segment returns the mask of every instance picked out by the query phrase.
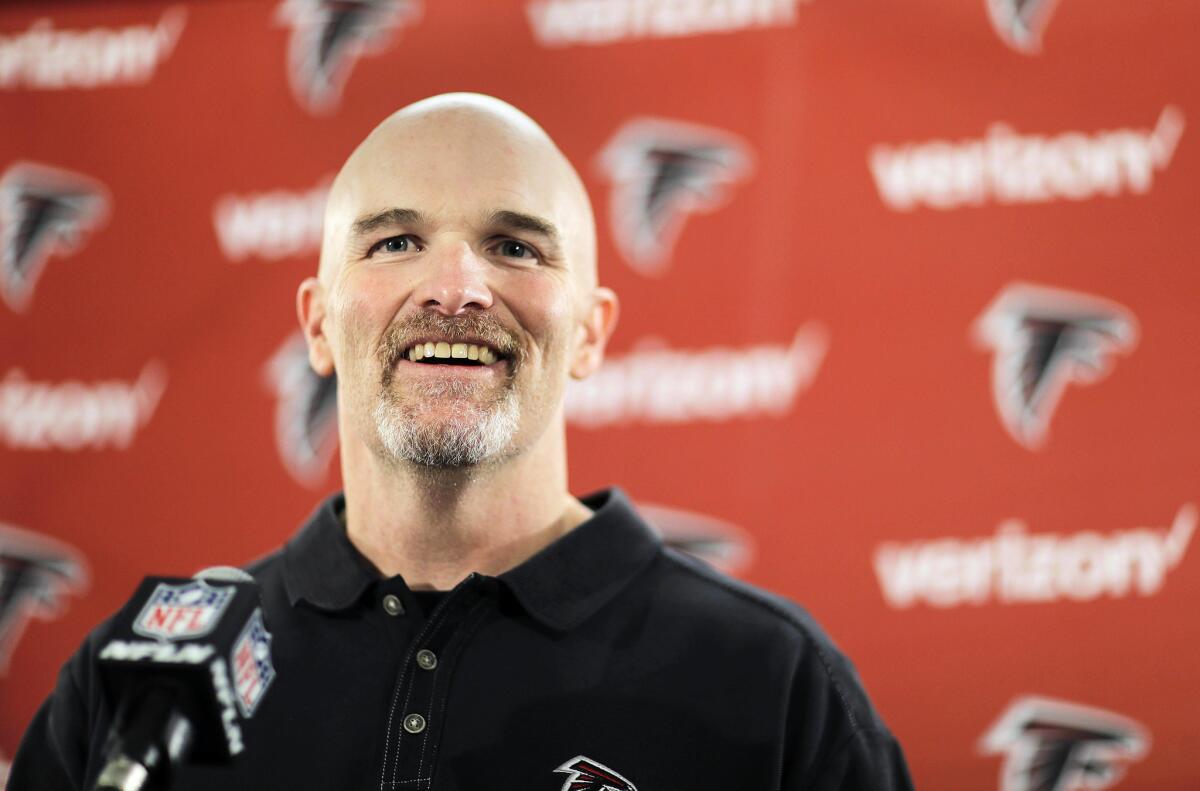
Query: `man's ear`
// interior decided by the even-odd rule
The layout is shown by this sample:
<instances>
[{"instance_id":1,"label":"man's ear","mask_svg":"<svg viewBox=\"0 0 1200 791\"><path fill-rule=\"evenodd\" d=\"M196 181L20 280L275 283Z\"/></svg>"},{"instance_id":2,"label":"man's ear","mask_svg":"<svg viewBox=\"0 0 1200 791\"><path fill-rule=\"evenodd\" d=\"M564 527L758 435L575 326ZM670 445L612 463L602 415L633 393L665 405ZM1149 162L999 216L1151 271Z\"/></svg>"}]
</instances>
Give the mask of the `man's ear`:
<instances>
[{"instance_id":1,"label":"man's ear","mask_svg":"<svg viewBox=\"0 0 1200 791\"><path fill-rule=\"evenodd\" d=\"M571 376L576 379L584 379L596 371L602 362L606 345L616 326L619 313L619 304L615 292L608 288L598 287L593 292L591 305L581 325L581 341L576 350L570 370Z\"/></svg>"},{"instance_id":2,"label":"man's ear","mask_svg":"<svg viewBox=\"0 0 1200 791\"><path fill-rule=\"evenodd\" d=\"M307 342L310 366L319 376L330 376L334 371L334 362L328 339L323 328L326 315L326 296L323 284L316 277L310 277L301 282L297 295L297 312L299 321Z\"/></svg>"}]
</instances>

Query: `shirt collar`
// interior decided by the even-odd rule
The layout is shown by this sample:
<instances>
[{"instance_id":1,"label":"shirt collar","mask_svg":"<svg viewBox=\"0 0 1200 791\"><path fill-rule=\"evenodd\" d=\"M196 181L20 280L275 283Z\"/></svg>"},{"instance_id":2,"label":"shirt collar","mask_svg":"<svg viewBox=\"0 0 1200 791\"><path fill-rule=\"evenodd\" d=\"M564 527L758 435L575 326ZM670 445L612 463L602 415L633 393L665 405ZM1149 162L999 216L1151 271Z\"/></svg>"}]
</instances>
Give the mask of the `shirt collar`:
<instances>
[{"instance_id":1,"label":"shirt collar","mask_svg":"<svg viewBox=\"0 0 1200 791\"><path fill-rule=\"evenodd\" d=\"M324 501L311 515L303 527L284 547L284 581L290 603L294 606L302 600L321 609L334 611L345 609L356 603L366 589L380 577L377 570L361 555L348 538L340 518L345 506L344 494L337 493Z\"/></svg>"},{"instance_id":2,"label":"shirt collar","mask_svg":"<svg viewBox=\"0 0 1200 791\"><path fill-rule=\"evenodd\" d=\"M614 597L658 552L662 542L654 530L640 517L622 490L613 488L583 498L583 503L594 511L592 517L515 568L498 576L525 610L545 626L565 631L586 619ZM344 511L344 495L338 493L321 504L284 550L284 579L290 603L294 606L301 600L324 610L343 610L355 604L371 584L379 579L378 573L350 542L338 516Z\"/></svg>"},{"instance_id":3,"label":"shirt collar","mask_svg":"<svg viewBox=\"0 0 1200 791\"><path fill-rule=\"evenodd\" d=\"M499 576L527 612L545 625L560 630L566 630L580 623L617 595L660 551L661 541L658 534L640 517L622 490L615 488L584 497L582 502L595 512L592 517L518 566Z\"/></svg>"}]
</instances>

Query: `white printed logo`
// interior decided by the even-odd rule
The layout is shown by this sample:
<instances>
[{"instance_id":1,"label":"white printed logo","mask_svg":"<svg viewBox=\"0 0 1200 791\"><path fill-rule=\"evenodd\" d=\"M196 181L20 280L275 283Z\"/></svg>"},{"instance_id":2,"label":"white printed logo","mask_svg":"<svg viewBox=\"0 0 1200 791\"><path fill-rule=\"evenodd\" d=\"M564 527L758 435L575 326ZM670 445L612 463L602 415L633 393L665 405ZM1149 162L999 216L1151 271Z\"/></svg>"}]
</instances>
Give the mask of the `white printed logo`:
<instances>
[{"instance_id":1,"label":"white printed logo","mask_svg":"<svg viewBox=\"0 0 1200 791\"><path fill-rule=\"evenodd\" d=\"M293 27L288 49L289 78L294 95L302 107L315 114L331 112L339 103L343 87L359 57L384 51L391 42L396 30L415 23L421 12L421 4L416 0L286 0L278 7L277 18L281 23Z\"/></svg>"},{"instance_id":2,"label":"white printed logo","mask_svg":"<svg viewBox=\"0 0 1200 791\"><path fill-rule=\"evenodd\" d=\"M753 159L749 146L729 132L687 123L644 118L631 120L622 126L600 154L599 162L613 184L610 200L610 216L613 238L622 255L635 271L645 275L658 275L664 272L676 240L688 215L698 212L712 212L724 205L730 186L744 179L751 170Z\"/></svg>"},{"instance_id":3,"label":"white printed logo","mask_svg":"<svg viewBox=\"0 0 1200 791\"><path fill-rule=\"evenodd\" d=\"M673 424L691 422L724 422L732 419L763 416L778 417L789 413L797 396L812 385L828 351L829 333L817 321L802 325L789 344L765 344L738 348L718 347L702 350L673 350L657 339L643 339L629 354L608 356L598 371L586 379L569 381L565 403L565 415L572 425L586 429L628 423Z\"/></svg>"},{"instance_id":4,"label":"white printed logo","mask_svg":"<svg viewBox=\"0 0 1200 791\"><path fill-rule=\"evenodd\" d=\"M942 609L967 605L1035 603L1152 596L1162 591L1168 572L1179 566L1195 532L1199 513L1193 504L1182 505L1169 528L1140 527L1107 533L1085 531L1072 534L1030 533L1024 521L1010 518L999 525L994 535L982 538L948 538L879 545L874 554L873 565L885 602L894 609L905 609L922 604Z\"/></svg>"},{"instance_id":5,"label":"white printed logo","mask_svg":"<svg viewBox=\"0 0 1200 791\"><path fill-rule=\"evenodd\" d=\"M86 235L100 226L107 217L111 201L105 188L93 179L50 166L25 162L20 162L7 169L0 179L0 294L12 309L20 312L28 307L35 286L50 256L70 254L80 248Z\"/></svg>"},{"instance_id":6,"label":"white printed logo","mask_svg":"<svg viewBox=\"0 0 1200 791\"><path fill-rule=\"evenodd\" d=\"M88 585L89 577L85 560L76 549L50 537L0 523L0 675L6 671L8 662L29 618L50 620L58 616L66 608L62 601L67 595L81 593Z\"/></svg>"},{"instance_id":7,"label":"white printed logo","mask_svg":"<svg viewBox=\"0 0 1200 791\"><path fill-rule=\"evenodd\" d=\"M206 635L214 629L236 593L236 588L232 586L213 586L202 580L193 580L180 585L159 583L134 622L132 628L134 632L142 636L165 640L189 639Z\"/></svg>"},{"instance_id":8,"label":"white printed logo","mask_svg":"<svg viewBox=\"0 0 1200 791\"><path fill-rule=\"evenodd\" d=\"M256 608L232 649L231 660L235 682L236 700L244 718L251 718L275 676L270 650L272 636L266 629L261 608Z\"/></svg>"},{"instance_id":9,"label":"white printed logo","mask_svg":"<svg viewBox=\"0 0 1200 791\"><path fill-rule=\"evenodd\" d=\"M30 381L21 368L10 368L0 382L0 443L12 449L77 451L85 449L126 449L131 445L137 432L149 423L166 388L167 376L165 366L155 360L144 366L135 382L105 381L88 384L71 380L58 384Z\"/></svg>"},{"instance_id":10,"label":"white printed logo","mask_svg":"<svg viewBox=\"0 0 1200 791\"><path fill-rule=\"evenodd\" d=\"M306 485L318 485L324 480L338 440L336 412L337 398L337 375L318 376L309 365L306 343L302 333L298 332L289 337L266 365L266 378L277 399L275 414L275 433L277 448L285 466L294 479Z\"/></svg>"},{"instance_id":11,"label":"white printed logo","mask_svg":"<svg viewBox=\"0 0 1200 791\"><path fill-rule=\"evenodd\" d=\"M1002 754L1006 756L1001 770L1000 791L1098 791L1114 785L1121 777L1127 764L1146 755L1150 739L1148 733L1139 723L1112 712L1054 699L1029 696L1017 699L982 738L979 749L983 754Z\"/></svg>"},{"instance_id":12,"label":"white printed logo","mask_svg":"<svg viewBox=\"0 0 1200 791\"><path fill-rule=\"evenodd\" d=\"M1137 324L1132 314L1120 305L1099 297L1017 282L1005 288L974 324L976 341L994 351L992 371L993 400L1004 427L1016 442L1034 451L1044 444L1053 415L1068 384L1093 384L1108 375L1114 353L1129 353L1137 343Z\"/></svg>"},{"instance_id":13,"label":"white printed logo","mask_svg":"<svg viewBox=\"0 0 1200 791\"><path fill-rule=\"evenodd\" d=\"M1002 40L1010 47L1024 54L1035 54L1040 51L1042 36L1058 0L984 0L992 23Z\"/></svg>"},{"instance_id":14,"label":"white printed logo","mask_svg":"<svg viewBox=\"0 0 1200 791\"><path fill-rule=\"evenodd\" d=\"M746 30L794 26L798 4L811 0L534 0L526 5L526 13L535 38L543 47L565 47L575 45L602 45L642 39L683 37L738 32Z\"/></svg>"},{"instance_id":15,"label":"white printed logo","mask_svg":"<svg viewBox=\"0 0 1200 791\"><path fill-rule=\"evenodd\" d=\"M242 195L227 194L220 197L214 206L213 217L218 243L226 258L234 262L255 258L271 261L295 256L315 254L319 251L322 239L323 217L329 189L329 179L304 193L279 190Z\"/></svg>"},{"instance_id":16,"label":"white printed logo","mask_svg":"<svg viewBox=\"0 0 1200 791\"><path fill-rule=\"evenodd\" d=\"M56 30L49 18L38 18L24 32L0 36L0 89L30 88L44 90L87 89L105 86L138 85L148 82L157 68L173 51L185 26L187 14L183 5L166 9L155 26L137 25L118 29L96 28L85 30Z\"/></svg>"},{"instance_id":17,"label":"white printed logo","mask_svg":"<svg viewBox=\"0 0 1200 791\"><path fill-rule=\"evenodd\" d=\"M645 520L660 533L665 545L701 559L727 574L735 574L749 565L753 552L752 539L746 532L732 524L711 516L669 507L638 502L637 510Z\"/></svg>"},{"instance_id":18,"label":"white printed logo","mask_svg":"<svg viewBox=\"0 0 1200 791\"><path fill-rule=\"evenodd\" d=\"M937 140L924 143L882 144L872 147L867 160L882 201L891 210L905 212L923 207L942 211L990 204L1024 204L1068 200L1076 201L1127 194L1144 195L1152 189L1156 172L1167 170L1185 128L1183 112L1170 105L1162 110L1154 129L1118 129L1091 133L1072 131L1052 136L1018 133L1005 123L994 124L983 139Z\"/></svg>"}]
</instances>

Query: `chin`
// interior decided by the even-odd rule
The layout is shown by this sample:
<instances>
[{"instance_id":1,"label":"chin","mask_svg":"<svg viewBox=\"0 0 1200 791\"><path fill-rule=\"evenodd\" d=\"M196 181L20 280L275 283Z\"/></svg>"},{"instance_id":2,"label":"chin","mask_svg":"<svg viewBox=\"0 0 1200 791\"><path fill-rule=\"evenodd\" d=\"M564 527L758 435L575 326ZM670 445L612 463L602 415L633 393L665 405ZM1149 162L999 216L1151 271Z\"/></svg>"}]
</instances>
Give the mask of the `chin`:
<instances>
[{"instance_id":1,"label":"chin","mask_svg":"<svg viewBox=\"0 0 1200 791\"><path fill-rule=\"evenodd\" d=\"M377 434L384 455L391 461L412 463L423 467L452 469L474 466L506 457L519 425L519 413L514 399L505 399L500 405L470 417L460 413L450 416L412 415L381 401L374 411Z\"/></svg>"}]
</instances>

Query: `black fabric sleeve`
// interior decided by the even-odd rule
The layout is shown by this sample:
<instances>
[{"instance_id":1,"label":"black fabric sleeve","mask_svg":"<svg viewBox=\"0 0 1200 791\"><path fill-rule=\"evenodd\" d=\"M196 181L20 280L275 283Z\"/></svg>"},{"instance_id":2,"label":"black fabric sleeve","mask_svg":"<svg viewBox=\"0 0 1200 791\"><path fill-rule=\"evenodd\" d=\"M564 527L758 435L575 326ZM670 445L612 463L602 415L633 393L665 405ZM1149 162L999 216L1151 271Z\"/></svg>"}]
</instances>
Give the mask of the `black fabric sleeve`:
<instances>
[{"instance_id":1,"label":"black fabric sleeve","mask_svg":"<svg viewBox=\"0 0 1200 791\"><path fill-rule=\"evenodd\" d=\"M95 660L97 649L110 631L112 618L94 629L78 650L62 667L54 690L39 709L25 733L12 762L6 791L85 791L99 771L111 720L110 709L103 697Z\"/></svg>"},{"instance_id":2,"label":"black fabric sleeve","mask_svg":"<svg viewBox=\"0 0 1200 791\"><path fill-rule=\"evenodd\" d=\"M788 695L780 791L912 791L913 786L902 751L871 702L853 665L814 622L804 623L807 639L798 656Z\"/></svg>"},{"instance_id":3,"label":"black fabric sleeve","mask_svg":"<svg viewBox=\"0 0 1200 791\"><path fill-rule=\"evenodd\" d=\"M829 756L814 777L784 786L784 791L879 791L914 791L905 760L897 742L888 731L871 729L856 731L839 750Z\"/></svg>"},{"instance_id":4,"label":"black fabric sleeve","mask_svg":"<svg viewBox=\"0 0 1200 791\"><path fill-rule=\"evenodd\" d=\"M24 735L12 764L6 791L82 791L89 750L86 741L87 715L76 677L80 658L77 654L61 670L55 690L39 709Z\"/></svg>"}]
</instances>

